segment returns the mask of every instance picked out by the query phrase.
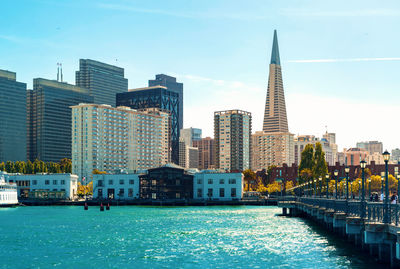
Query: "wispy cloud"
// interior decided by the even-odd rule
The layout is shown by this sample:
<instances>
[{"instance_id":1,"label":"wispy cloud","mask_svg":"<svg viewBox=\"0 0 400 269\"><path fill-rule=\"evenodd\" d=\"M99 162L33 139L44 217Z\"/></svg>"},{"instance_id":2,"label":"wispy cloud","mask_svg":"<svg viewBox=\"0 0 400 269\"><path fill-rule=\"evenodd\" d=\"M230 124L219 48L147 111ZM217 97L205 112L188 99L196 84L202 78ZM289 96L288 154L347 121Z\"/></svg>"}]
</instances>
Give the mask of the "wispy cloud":
<instances>
[{"instance_id":1,"label":"wispy cloud","mask_svg":"<svg viewBox=\"0 0 400 269\"><path fill-rule=\"evenodd\" d=\"M317 10L316 11L301 9L284 9L282 12L283 15L290 16L313 17L358 17L381 16L400 16L400 9L370 9L348 10L325 11Z\"/></svg>"},{"instance_id":2,"label":"wispy cloud","mask_svg":"<svg viewBox=\"0 0 400 269\"><path fill-rule=\"evenodd\" d=\"M375 61L400 61L400 57L389 57L385 58L357 58L337 59L315 59L295 60L289 60L286 62L293 63L326 63L345 62L356 62Z\"/></svg>"},{"instance_id":3,"label":"wispy cloud","mask_svg":"<svg viewBox=\"0 0 400 269\"><path fill-rule=\"evenodd\" d=\"M268 18L268 16L264 15L259 16L254 14L237 13L222 13L220 12L216 13L211 11L203 12L180 12L170 11L159 9L153 9L139 8L131 5L119 4L99 3L97 6L98 8L112 10L139 13L150 14L168 16L180 18L197 19L221 19L244 20L263 20Z\"/></svg>"}]
</instances>

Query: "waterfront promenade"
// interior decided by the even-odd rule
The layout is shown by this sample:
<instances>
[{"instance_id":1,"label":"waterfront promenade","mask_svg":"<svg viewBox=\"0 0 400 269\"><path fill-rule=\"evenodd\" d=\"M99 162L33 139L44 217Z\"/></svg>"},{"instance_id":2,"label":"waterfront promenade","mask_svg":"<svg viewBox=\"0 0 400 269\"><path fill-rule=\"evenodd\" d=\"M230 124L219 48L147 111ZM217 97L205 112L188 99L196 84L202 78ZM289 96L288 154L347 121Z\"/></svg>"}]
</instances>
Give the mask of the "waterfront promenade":
<instances>
[{"instance_id":1,"label":"waterfront promenade","mask_svg":"<svg viewBox=\"0 0 400 269\"><path fill-rule=\"evenodd\" d=\"M376 256L379 260L390 263L391 267L396 268L400 266L400 204L390 204L383 202L369 202L361 200L325 198L312 196L308 197L304 197L284 196L279 199L278 206L282 208L282 214L290 216L296 216L310 218L330 231L346 238L365 251L371 256Z\"/></svg>"}]
</instances>

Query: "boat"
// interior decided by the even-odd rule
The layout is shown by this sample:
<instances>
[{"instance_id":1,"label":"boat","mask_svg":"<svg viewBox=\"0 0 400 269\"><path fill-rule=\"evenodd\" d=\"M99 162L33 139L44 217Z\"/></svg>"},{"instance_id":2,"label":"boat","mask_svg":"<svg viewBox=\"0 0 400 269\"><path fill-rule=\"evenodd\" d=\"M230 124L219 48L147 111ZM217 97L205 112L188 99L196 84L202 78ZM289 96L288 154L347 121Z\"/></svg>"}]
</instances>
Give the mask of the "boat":
<instances>
[{"instance_id":1,"label":"boat","mask_svg":"<svg viewBox=\"0 0 400 269\"><path fill-rule=\"evenodd\" d=\"M0 178L0 207L5 207L18 205L18 201L17 184L15 183L7 183L3 175L1 175Z\"/></svg>"}]
</instances>

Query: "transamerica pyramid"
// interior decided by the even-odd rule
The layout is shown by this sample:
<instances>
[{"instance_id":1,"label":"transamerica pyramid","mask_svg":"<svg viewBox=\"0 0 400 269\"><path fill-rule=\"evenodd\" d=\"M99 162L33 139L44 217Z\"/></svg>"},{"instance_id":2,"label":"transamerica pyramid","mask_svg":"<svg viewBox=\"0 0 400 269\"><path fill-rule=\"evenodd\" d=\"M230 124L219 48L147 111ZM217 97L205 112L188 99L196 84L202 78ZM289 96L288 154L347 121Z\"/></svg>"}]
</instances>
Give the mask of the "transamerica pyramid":
<instances>
[{"instance_id":1,"label":"transamerica pyramid","mask_svg":"<svg viewBox=\"0 0 400 269\"><path fill-rule=\"evenodd\" d=\"M281 69L279 52L277 36L277 32L275 29L274 33L271 60L269 68L269 75L267 95L265 107L264 119L263 124L263 131L269 133L284 132L288 132L288 125L285 102L284 92Z\"/></svg>"}]
</instances>

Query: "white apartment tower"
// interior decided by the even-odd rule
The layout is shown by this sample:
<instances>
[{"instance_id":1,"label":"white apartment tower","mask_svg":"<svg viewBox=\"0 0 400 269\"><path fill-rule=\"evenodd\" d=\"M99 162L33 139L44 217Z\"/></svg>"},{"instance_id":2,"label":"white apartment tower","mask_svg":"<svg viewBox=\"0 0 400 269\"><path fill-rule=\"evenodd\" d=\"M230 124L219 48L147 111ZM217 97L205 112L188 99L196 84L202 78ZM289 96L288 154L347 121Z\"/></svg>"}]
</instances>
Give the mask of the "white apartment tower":
<instances>
[{"instance_id":1,"label":"white apartment tower","mask_svg":"<svg viewBox=\"0 0 400 269\"><path fill-rule=\"evenodd\" d=\"M136 110L125 107L120 107L114 108L108 105L88 104L80 104L76 106L72 106L72 169L73 174L77 174L80 178L85 177L89 179L92 177L92 171L96 169L110 173L119 170L136 170L152 168L160 166L169 162L170 156L170 118L168 113L160 111L156 109Z\"/></svg>"}]
</instances>

